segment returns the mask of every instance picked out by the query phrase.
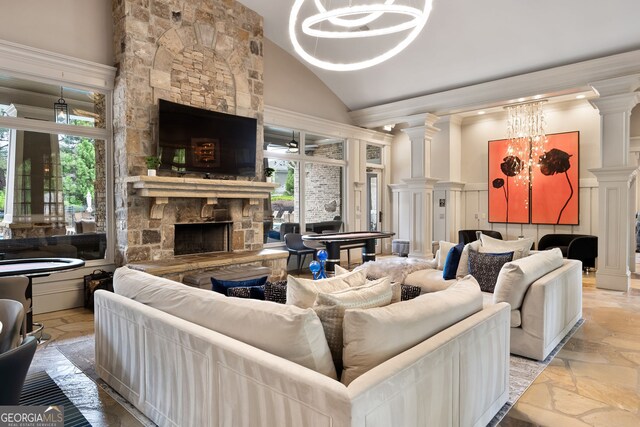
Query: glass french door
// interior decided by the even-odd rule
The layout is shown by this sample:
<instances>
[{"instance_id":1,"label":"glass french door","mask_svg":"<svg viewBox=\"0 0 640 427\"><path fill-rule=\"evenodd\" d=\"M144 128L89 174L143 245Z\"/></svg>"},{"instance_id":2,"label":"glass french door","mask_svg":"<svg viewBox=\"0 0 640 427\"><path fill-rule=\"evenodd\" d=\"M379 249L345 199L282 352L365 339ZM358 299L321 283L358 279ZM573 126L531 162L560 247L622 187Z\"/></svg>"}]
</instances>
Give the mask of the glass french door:
<instances>
[{"instance_id":1,"label":"glass french door","mask_svg":"<svg viewBox=\"0 0 640 427\"><path fill-rule=\"evenodd\" d=\"M381 171L375 170L369 170L366 175L367 191L367 225L368 231L382 231L382 208L381 204L382 200L382 184L381 186L382 175ZM381 244L379 238L376 242L376 253L381 253Z\"/></svg>"}]
</instances>

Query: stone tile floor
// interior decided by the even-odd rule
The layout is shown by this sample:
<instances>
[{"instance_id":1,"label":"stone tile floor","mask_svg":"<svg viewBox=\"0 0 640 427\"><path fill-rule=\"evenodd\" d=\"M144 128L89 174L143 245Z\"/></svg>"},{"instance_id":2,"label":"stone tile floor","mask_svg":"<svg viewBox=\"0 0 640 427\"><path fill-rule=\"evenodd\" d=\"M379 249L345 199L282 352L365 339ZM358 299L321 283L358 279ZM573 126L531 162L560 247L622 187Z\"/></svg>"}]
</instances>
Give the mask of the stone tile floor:
<instances>
[{"instance_id":1,"label":"stone tile floor","mask_svg":"<svg viewBox=\"0 0 640 427\"><path fill-rule=\"evenodd\" d=\"M610 426L640 426L640 275L633 275L631 291L624 293L595 288L595 274L583 276L583 316L586 320L584 324L519 400L502 422L500 426L561 426L565 427ZM93 314L86 309L73 309L35 316L35 321L44 323L52 339L39 347L31 367L31 371L46 370L68 395L93 426L137 426L144 425L94 382L82 373L92 376L92 371L85 366L81 369L73 365L60 350L87 344L86 340L93 340Z\"/></svg>"}]
</instances>

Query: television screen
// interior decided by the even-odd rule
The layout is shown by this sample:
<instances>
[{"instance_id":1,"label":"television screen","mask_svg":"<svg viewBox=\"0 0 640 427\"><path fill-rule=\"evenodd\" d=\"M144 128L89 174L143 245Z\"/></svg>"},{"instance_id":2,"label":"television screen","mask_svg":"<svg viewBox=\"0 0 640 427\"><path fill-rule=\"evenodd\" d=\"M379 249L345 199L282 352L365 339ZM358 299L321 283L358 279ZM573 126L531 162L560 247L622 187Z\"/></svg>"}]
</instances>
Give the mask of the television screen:
<instances>
[{"instance_id":1,"label":"television screen","mask_svg":"<svg viewBox=\"0 0 640 427\"><path fill-rule=\"evenodd\" d=\"M178 172L200 172L220 175L255 176L257 119L221 113L179 104L159 99L159 150L161 161L160 169L172 170Z\"/></svg>"}]
</instances>

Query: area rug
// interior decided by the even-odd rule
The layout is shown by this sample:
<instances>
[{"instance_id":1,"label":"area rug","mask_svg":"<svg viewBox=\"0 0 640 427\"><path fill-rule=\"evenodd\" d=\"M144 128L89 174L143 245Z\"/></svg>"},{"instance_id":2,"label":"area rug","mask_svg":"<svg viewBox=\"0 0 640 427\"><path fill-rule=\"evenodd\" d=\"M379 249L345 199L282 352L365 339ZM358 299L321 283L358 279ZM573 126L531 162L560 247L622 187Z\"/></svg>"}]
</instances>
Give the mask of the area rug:
<instances>
[{"instance_id":1,"label":"area rug","mask_svg":"<svg viewBox=\"0 0 640 427\"><path fill-rule=\"evenodd\" d=\"M510 357L509 397L507 402L487 425L489 427L497 426L499 422L503 419L508 412L529 387L548 365L568 341L582 325L585 319L580 319L569 332L551 352L543 362L512 355Z\"/></svg>"},{"instance_id":2,"label":"area rug","mask_svg":"<svg viewBox=\"0 0 640 427\"><path fill-rule=\"evenodd\" d=\"M89 426L91 425L48 374L44 370L27 375L20 398L20 406L64 406L64 427L72 427Z\"/></svg>"}]
</instances>

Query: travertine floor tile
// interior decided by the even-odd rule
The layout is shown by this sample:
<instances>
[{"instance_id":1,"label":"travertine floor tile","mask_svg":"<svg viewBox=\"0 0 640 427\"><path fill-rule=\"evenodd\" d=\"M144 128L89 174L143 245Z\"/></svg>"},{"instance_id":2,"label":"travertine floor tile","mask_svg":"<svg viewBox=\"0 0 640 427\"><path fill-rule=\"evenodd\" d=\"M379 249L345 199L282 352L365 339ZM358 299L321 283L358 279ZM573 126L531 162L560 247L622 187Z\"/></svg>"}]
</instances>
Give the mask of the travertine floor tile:
<instances>
[{"instance_id":1,"label":"travertine floor tile","mask_svg":"<svg viewBox=\"0 0 640 427\"><path fill-rule=\"evenodd\" d=\"M551 387L551 393L553 397L553 404L558 411L568 415L580 415L593 410L607 407L608 405L602 402L586 398L575 393L567 391L563 389L555 387Z\"/></svg>"}]
</instances>

